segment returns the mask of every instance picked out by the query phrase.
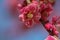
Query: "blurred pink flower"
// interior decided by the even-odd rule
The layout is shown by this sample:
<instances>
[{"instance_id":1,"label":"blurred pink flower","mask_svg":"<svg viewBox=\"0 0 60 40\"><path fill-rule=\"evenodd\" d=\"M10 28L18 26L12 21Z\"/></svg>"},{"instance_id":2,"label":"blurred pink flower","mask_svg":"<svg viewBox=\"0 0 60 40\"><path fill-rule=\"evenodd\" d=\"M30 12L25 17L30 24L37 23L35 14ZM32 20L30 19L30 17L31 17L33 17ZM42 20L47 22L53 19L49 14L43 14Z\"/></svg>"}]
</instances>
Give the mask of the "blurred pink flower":
<instances>
[{"instance_id":1,"label":"blurred pink flower","mask_svg":"<svg viewBox=\"0 0 60 40\"><path fill-rule=\"evenodd\" d=\"M48 0L42 0L42 2L41 0L39 4L41 8L41 10L46 10L44 9L48 8L52 9L52 5L50 4Z\"/></svg>"},{"instance_id":2,"label":"blurred pink flower","mask_svg":"<svg viewBox=\"0 0 60 40\"><path fill-rule=\"evenodd\" d=\"M30 27L31 26L35 23L39 23L39 18L40 20L41 16L39 12L39 7L38 2L34 1L33 2L25 7L23 7L20 11L21 15L20 13L19 16L20 20L24 22L26 26Z\"/></svg>"},{"instance_id":3,"label":"blurred pink flower","mask_svg":"<svg viewBox=\"0 0 60 40\"><path fill-rule=\"evenodd\" d=\"M49 35L45 40L58 40L53 36Z\"/></svg>"}]
</instances>

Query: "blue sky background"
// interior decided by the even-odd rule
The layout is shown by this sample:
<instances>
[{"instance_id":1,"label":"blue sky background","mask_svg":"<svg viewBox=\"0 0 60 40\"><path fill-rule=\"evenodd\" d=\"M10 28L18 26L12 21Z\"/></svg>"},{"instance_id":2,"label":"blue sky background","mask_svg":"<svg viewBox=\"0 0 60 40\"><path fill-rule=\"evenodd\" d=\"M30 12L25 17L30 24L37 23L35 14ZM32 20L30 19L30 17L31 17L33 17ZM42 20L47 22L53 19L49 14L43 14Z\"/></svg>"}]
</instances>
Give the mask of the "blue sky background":
<instances>
[{"instance_id":1,"label":"blue sky background","mask_svg":"<svg viewBox=\"0 0 60 40\"><path fill-rule=\"evenodd\" d=\"M47 31L46 31L42 25L43 24L39 24L35 25L33 28L23 31L25 30L21 30L23 29L21 28L23 24L20 22L19 21L17 17L15 17L11 16L11 12L7 9L11 6L9 5L8 4L9 0L0 0L0 40L44 40L48 35ZM60 0L56 0L56 3L54 7L54 11L48 19L52 19L50 18L54 15L60 16Z\"/></svg>"}]
</instances>

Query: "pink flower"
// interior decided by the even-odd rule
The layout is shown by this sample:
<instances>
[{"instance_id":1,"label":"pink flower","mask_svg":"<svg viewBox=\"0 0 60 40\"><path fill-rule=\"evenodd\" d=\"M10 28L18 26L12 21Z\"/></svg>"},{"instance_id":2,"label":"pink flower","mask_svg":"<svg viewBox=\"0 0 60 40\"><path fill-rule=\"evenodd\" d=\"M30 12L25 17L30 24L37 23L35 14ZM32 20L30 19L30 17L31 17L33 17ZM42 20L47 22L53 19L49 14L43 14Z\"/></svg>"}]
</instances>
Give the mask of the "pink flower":
<instances>
[{"instance_id":1,"label":"pink flower","mask_svg":"<svg viewBox=\"0 0 60 40\"><path fill-rule=\"evenodd\" d=\"M49 7L47 8L43 11L41 12L41 16L43 20L47 20L47 19L50 15L52 12L52 8Z\"/></svg>"},{"instance_id":2,"label":"pink flower","mask_svg":"<svg viewBox=\"0 0 60 40\"><path fill-rule=\"evenodd\" d=\"M58 40L53 36L49 35L45 40Z\"/></svg>"},{"instance_id":3,"label":"pink flower","mask_svg":"<svg viewBox=\"0 0 60 40\"><path fill-rule=\"evenodd\" d=\"M42 11L47 10L49 12L53 10L53 6L47 1L49 0L42 0L42 2L41 0L39 4L40 6L40 10Z\"/></svg>"},{"instance_id":4,"label":"pink flower","mask_svg":"<svg viewBox=\"0 0 60 40\"><path fill-rule=\"evenodd\" d=\"M49 17L53 10L53 8L51 4L50 3L49 4L47 0L43 1L45 0L40 1L40 2L39 6L40 4L40 8L41 16L42 20L46 21L48 17ZM47 1L47 2L46 4L45 1Z\"/></svg>"},{"instance_id":5,"label":"pink flower","mask_svg":"<svg viewBox=\"0 0 60 40\"><path fill-rule=\"evenodd\" d=\"M41 18L41 16L39 12L39 6L37 2L35 1L32 2L32 3L25 7L20 10L21 14L19 14L19 17L25 25L29 27L33 25L34 23L38 23L40 18Z\"/></svg>"},{"instance_id":6,"label":"pink flower","mask_svg":"<svg viewBox=\"0 0 60 40\"><path fill-rule=\"evenodd\" d=\"M41 9L41 10L45 10L47 8L52 9L52 5L50 4L48 0L42 0L41 2L40 0L40 4L39 2Z\"/></svg>"}]
</instances>

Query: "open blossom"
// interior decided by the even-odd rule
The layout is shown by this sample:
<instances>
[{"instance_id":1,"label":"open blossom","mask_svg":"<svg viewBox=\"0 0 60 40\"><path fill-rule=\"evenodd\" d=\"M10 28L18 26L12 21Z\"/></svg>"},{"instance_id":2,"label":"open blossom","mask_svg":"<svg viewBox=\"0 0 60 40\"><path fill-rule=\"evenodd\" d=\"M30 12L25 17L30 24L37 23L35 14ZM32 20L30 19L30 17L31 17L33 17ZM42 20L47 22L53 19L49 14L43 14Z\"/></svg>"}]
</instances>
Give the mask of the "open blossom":
<instances>
[{"instance_id":1,"label":"open blossom","mask_svg":"<svg viewBox=\"0 0 60 40\"><path fill-rule=\"evenodd\" d=\"M44 3L44 1L40 1L39 4L37 1L33 1L28 5L19 10L21 14L19 14L19 18L26 24L24 25L29 25L30 27L33 23L37 23L39 21L40 17L41 19L46 21L48 16L51 14L53 9L51 4L49 3L45 4L47 3ZM17 5L20 6L21 8L21 5ZM38 15L38 19L37 17ZM40 13L39 14L39 12L40 12ZM41 14L41 15L40 16L40 14ZM30 21L30 22L29 23L29 21Z\"/></svg>"},{"instance_id":2,"label":"open blossom","mask_svg":"<svg viewBox=\"0 0 60 40\"><path fill-rule=\"evenodd\" d=\"M56 35L58 35L58 32L54 24L53 26L51 23L47 23L46 25L45 23L45 27L46 29L51 31L51 34Z\"/></svg>"},{"instance_id":3,"label":"open blossom","mask_svg":"<svg viewBox=\"0 0 60 40\"><path fill-rule=\"evenodd\" d=\"M19 14L19 18L24 22L26 26L30 27L31 26L35 23L39 23L39 18L40 20L41 16L39 12L39 7L37 2L35 1L25 7L23 7L20 11L21 14Z\"/></svg>"},{"instance_id":4,"label":"open blossom","mask_svg":"<svg viewBox=\"0 0 60 40\"><path fill-rule=\"evenodd\" d=\"M58 38L50 35L44 40L58 40Z\"/></svg>"}]
</instances>

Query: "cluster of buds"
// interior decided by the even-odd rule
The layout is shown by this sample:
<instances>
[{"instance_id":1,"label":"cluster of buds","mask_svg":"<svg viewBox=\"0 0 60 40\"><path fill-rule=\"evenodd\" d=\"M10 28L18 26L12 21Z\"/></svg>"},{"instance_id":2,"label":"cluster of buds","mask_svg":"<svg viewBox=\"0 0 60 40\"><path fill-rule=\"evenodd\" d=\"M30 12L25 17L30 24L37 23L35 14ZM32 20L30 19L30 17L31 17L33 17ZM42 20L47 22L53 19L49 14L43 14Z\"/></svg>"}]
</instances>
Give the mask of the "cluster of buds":
<instances>
[{"instance_id":1,"label":"cluster of buds","mask_svg":"<svg viewBox=\"0 0 60 40\"><path fill-rule=\"evenodd\" d=\"M46 21L49 16L52 12L53 8L52 4L49 2L52 0L46 1L48 0L39 0L39 2L36 0L25 0L22 5L20 4L18 4L18 7L19 11L18 9L19 13L19 18L23 23L24 21L24 24L28 27L32 26L33 24L41 22L38 20L41 19L45 21ZM46 2L47 2L47 3L46 4Z\"/></svg>"},{"instance_id":2,"label":"cluster of buds","mask_svg":"<svg viewBox=\"0 0 60 40\"><path fill-rule=\"evenodd\" d=\"M41 18L41 14L39 13L39 9L38 2L34 1L28 5L24 7L20 10L19 18L20 18L22 22L24 22L27 27L29 27L35 23L39 23L39 19Z\"/></svg>"},{"instance_id":3,"label":"cluster of buds","mask_svg":"<svg viewBox=\"0 0 60 40\"><path fill-rule=\"evenodd\" d=\"M38 0L40 1L34 0L25 0L21 6L20 2L18 5L19 16L19 20L20 20L28 27L30 27L34 24L38 23L42 23L47 31L48 31L50 36L48 38L52 38L51 39L46 39L48 40L52 40L55 39L50 37L54 36L55 34L57 36L58 35L58 31L56 29L55 25L53 23L55 23L56 19L55 21L53 17L52 22L52 23L48 22L47 19L49 17L53 10L53 5L55 2L55 0ZM52 36L51 36L51 35L52 35Z\"/></svg>"}]
</instances>

